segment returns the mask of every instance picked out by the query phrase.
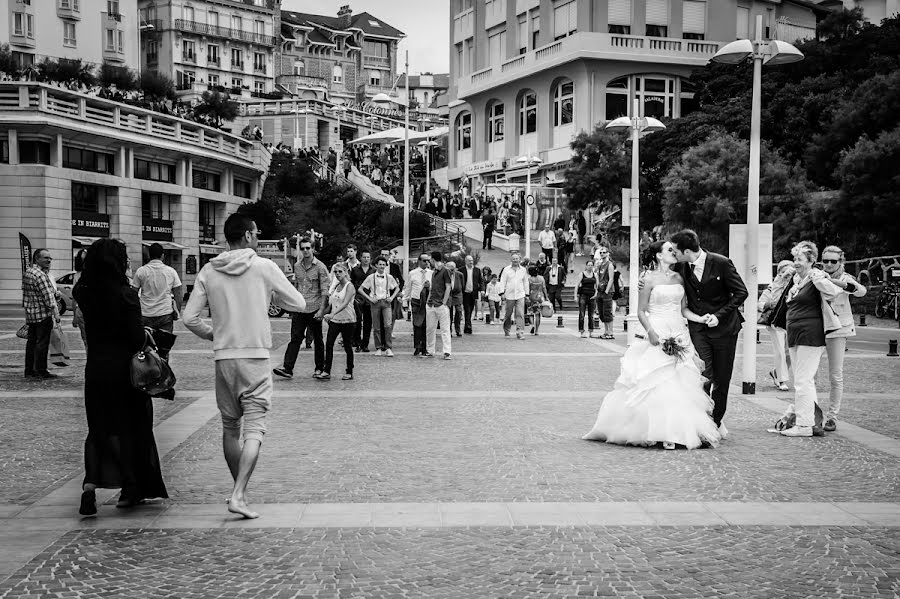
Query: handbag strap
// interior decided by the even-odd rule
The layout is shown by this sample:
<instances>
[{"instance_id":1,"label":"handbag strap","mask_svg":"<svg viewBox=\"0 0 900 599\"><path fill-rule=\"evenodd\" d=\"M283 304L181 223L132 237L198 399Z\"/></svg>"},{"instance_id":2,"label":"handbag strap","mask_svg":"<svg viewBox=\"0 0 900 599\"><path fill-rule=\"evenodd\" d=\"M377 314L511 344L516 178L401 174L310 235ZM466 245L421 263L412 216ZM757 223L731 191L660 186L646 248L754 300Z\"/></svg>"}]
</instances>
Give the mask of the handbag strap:
<instances>
[{"instance_id":1,"label":"handbag strap","mask_svg":"<svg viewBox=\"0 0 900 599\"><path fill-rule=\"evenodd\" d=\"M145 335L144 347L149 347L155 350L157 349L157 344L156 346L155 340L149 328L145 327L144 329Z\"/></svg>"}]
</instances>

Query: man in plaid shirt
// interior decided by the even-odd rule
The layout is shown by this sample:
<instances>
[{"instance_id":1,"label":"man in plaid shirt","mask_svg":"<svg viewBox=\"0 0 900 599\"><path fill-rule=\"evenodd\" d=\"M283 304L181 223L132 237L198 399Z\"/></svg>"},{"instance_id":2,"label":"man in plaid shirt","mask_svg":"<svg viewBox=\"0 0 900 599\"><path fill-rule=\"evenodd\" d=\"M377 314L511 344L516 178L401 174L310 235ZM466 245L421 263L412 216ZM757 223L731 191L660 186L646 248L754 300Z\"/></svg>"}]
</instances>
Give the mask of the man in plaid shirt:
<instances>
[{"instance_id":1,"label":"man in plaid shirt","mask_svg":"<svg viewBox=\"0 0 900 599\"><path fill-rule=\"evenodd\" d=\"M55 321L57 324L60 320L56 298L57 292L50 278L49 273L52 258L48 250L42 248L34 251L32 265L27 269L23 277L23 303L26 313L26 322L28 326L28 335L26 347L25 377L54 378L57 376L48 371L48 356L51 333Z\"/></svg>"}]
</instances>

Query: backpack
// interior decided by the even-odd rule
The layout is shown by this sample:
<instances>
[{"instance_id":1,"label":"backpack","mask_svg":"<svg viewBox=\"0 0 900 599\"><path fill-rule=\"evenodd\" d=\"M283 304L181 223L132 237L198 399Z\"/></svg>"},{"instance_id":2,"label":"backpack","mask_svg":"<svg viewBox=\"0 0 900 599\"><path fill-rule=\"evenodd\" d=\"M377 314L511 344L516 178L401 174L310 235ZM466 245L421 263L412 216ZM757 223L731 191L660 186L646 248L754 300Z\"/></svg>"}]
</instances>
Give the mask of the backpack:
<instances>
[{"instance_id":1,"label":"backpack","mask_svg":"<svg viewBox=\"0 0 900 599\"><path fill-rule=\"evenodd\" d=\"M613 287L612 300L618 300L622 298L621 287L621 281L620 283L621 274L619 270L615 270L613 276Z\"/></svg>"}]
</instances>

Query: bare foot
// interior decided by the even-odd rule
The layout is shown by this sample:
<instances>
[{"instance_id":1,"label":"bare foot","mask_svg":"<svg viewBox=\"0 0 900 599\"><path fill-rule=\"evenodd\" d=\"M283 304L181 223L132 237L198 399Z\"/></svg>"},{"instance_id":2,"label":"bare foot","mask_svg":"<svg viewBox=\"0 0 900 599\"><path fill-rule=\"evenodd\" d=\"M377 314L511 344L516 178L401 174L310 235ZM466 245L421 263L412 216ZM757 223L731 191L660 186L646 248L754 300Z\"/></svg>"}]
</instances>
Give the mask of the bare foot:
<instances>
[{"instance_id":1,"label":"bare foot","mask_svg":"<svg viewBox=\"0 0 900 599\"><path fill-rule=\"evenodd\" d=\"M239 501L233 498L228 503L228 511L234 513L242 515L245 519L255 519L259 517L258 513L251 510L245 501Z\"/></svg>"}]
</instances>

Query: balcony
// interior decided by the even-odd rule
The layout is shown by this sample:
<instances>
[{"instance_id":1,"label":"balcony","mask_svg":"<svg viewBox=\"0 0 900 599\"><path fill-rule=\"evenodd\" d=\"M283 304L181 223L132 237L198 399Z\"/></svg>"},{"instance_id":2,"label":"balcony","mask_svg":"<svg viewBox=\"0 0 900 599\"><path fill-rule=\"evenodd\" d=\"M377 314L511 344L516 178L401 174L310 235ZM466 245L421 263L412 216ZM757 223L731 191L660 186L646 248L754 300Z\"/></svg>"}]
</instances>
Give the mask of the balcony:
<instances>
[{"instance_id":1,"label":"balcony","mask_svg":"<svg viewBox=\"0 0 900 599\"><path fill-rule=\"evenodd\" d=\"M265 75L266 73L266 65L264 64L254 63L253 68L254 73L257 73Z\"/></svg>"},{"instance_id":2,"label":"balcony","mask_svg":"<svg viewBox=\"0 0 900 599\"><path fill-rule=\"evenodd\" d=\"M324 78L301 75L282 75L277 78L277 83L288 87L295 86L299 89L329 89L328 81Z\"/></svg>"},{"instance_id":3,"label":"balcony","mask_svg":"<svg viewBox=\"0 0 900 599\"><path fill-rule=\"evenodd\" d=\"M223 27L215 26L188 20L175 19L175 29L181 31L194 33L231 40L238 40L272 47L276 46L276 38L273 36L269 36L246 31Z\"/></svg>"},{"instance_id":4,"label":"balcony","mask_svg":"<svg viewBox=\"0 0 900 599\"><path fill-rule=\"evenodd\" d=\"M207 61L207 65L209 66L213 66L220 67L221 65L221 59L219 58L208 58Z\"/></svg>"},{"instance_id":5,"label":"balcony","mask_svg":"<svg viewBox=\"0 0 900 599\"><path fill-rule=\"evenodd\" d=\"M581 32L532 51L514 57L499 65L492 66L462 77L458 81L458 98L464 99L506 84L526 76L550 69L575 60L589 59L615 60L642 63L666 63L697 67L706 65L720 46L720 42L666 38L660 38L588 32Z\"/></svg>"},{"instance_id":6,"label":"balcony","mask_svg":"<svg viewBox=\"0 0 900 599\"><path fill-rule=\"evenodd\" d=\"M391 95L392 88L391 86L370 84L360 84L357 89L357 93L361 92L367 97L372 97L380 93Z\"/></svg>"},{"instance_id":7,"label":"balcony","mask_svg":"<svg viewBox=\"0 0 900 599\"><path fill-rule=\"evenodd\" d=\"M110 22L121 23L123 19L123 15L120 13L110 13L106 12L102 14L105 21Z\"/></svg>"},{"instance_id":8,"label":"balcony","mask_svg":"<svg viewBox=\"0 0 900 599\"><path fill-rule=\"evenodd\" d=\"M391 63L390 57L384 57L368 55L363 55L363 66L379 67L378 68L390 67Z\"/></svg>"},{"instance_id":9,"label":"balcony","mask_svg":"<svg viewBox=\"0 0 900 599\"><path fill-rule=\"evenodd\" d=\"M80 11L79 0L58 0L57 7L57 13L58 17L70 20L80 20Z\"/></svg>"}]
</instances>

